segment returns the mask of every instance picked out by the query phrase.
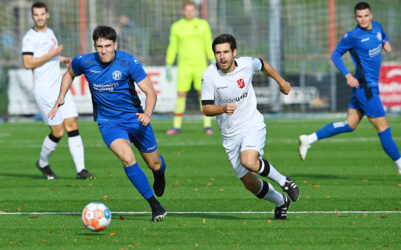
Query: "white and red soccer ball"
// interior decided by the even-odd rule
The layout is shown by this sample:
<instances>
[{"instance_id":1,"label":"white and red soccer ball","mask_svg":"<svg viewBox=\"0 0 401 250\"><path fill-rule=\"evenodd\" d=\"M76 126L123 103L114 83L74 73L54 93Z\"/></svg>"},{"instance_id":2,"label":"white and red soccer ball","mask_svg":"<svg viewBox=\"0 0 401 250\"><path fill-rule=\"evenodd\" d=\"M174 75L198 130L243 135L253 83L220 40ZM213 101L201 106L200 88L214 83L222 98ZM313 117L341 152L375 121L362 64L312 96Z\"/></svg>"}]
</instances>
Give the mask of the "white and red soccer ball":
<instances>
[{"instance_id":1,"label":"white and red soccer ball","mask_svg":"<svg viewBox=\"0 0 401 250\"><path fill-rule=\"evenodd\" d=\"M107 228L111 221L111 214L110 210L105 204L98 202L92 202L87 205L83 210L81 216L82 221L85 227L90 230L95 231L101 231Z\"/></svg>"}]
</instances>

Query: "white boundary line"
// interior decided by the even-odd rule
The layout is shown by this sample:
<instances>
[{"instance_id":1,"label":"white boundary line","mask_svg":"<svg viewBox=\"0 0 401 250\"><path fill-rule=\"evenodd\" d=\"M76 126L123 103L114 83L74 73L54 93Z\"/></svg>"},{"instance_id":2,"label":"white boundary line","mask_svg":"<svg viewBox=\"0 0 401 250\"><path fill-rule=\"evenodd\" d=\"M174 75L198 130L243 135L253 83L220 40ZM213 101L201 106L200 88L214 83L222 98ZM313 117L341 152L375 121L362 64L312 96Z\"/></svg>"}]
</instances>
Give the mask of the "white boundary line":
<instances>
[{"instance_id":1,"label":"white boundary line","mask_svg":"<svg viewBox=\"0 0 401 250\"><path fill-rule=\"evenodd\" d=\"M289 211L288 214L401 214L401 211ZM168 212L168 214L271 214L274 212L262 211L198 211L180 212ZM3 215L78 215L82 212L0 212L0 216ZM151 214L151 212L146 211L130 212L112 212L112 214Z\"/></svg>"}]
</instances>

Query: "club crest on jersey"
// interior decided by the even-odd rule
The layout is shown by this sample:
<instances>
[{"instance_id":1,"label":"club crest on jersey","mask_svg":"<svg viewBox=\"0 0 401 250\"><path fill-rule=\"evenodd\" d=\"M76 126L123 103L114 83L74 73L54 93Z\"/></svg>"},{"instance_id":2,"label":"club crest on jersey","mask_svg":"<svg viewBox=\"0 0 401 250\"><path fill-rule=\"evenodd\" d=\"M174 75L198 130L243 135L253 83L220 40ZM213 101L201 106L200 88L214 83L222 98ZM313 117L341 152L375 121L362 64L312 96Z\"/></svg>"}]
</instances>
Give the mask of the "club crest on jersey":
<instances>
[{"instance_id":1,"label":"club crest on jersey","mask_svg":"<svg viewBox=\"0 0 401 250\"><path fill-rule=\"evenodd\" d=\"M122 76L122 73L121 72L117 70L118 71L114 71L112 74L113 79L116 80L120 80Z\"/></svg>"},{"instance_id":2,"label":"club crest on jersey","mask_svg":"<svg viewBox=\"0 0 401 250\"><path fill-rule=\"evenodd\" d=\"M242 78L238 80L237 79L237 83L240 89L244 88L245 87L245 83L243 79Z\"/></svg>"},{"instance_id":3,"label":"club crest on jersey","mask_svg":"<svg viewBox=\"0 0 401 250\"><path fill-rule=\"evenodd\" d=\"M381 32L378 32L377 35L377 39L380 41L382 41L382 36Z\"/></svg>"}]
</instances>

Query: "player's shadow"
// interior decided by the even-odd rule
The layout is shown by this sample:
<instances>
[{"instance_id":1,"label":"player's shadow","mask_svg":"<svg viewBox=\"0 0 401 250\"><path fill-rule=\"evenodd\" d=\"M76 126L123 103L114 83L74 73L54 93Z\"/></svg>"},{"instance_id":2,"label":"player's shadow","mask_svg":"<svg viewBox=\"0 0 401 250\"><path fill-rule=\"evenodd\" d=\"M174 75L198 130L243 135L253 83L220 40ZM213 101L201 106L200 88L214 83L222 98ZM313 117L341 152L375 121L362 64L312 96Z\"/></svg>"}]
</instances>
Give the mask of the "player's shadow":
<instances>
[{"instance_id":1,"label":"player's shadow","mask_svg":"<svg viewBox=\"0 0 401 250\"><path fill-rule=\"evenodd\" d=\"M40 175L28 174L24 174L8 173L0 173L0 176L6 177L19 178L25 178L40 179L44 179L44 177Z\"/></svg>"},{"instance_id":2,"label":"player's shadow","mask_svg":"<svg viewBox=\"0 0 401 250\"><path fill-rule=\"evenodd\" d=\"M46 180L46 179L43 175L37 174L26 174L8 173L0 173L0 177L5 177L18 178L22 178L39 179ZM57 179L55 180L76 180L76 178L71 176L72 177L63 177L57 176Z\"/></svg>"},{"instance_id":3,"label":"player's shadow","mask_svg":"<svg viewBox=\"0 0 401 250\"><path fill-rule=\"evenodd\" d=\"M291 179L304 178L324 179L326 179L324 180L335 179L353 180L357 180L368 179L374 181L381 181L386 179L388 177L386 176L380 176L368 175L370 176L362 175L348 175L350 176L344 175L343 175L323 174L295 174L291 175Z\"/></svg>"},{"instance_id":4,"label":"player's shadow","mask_svg":"<svg viewBox=\"0 0 401 250\"><path fill-rule=\"evenodd\" d=\"M274 215L270 214L261 214L260 216L254 217L253 218L240 216L240 214L237 216L230 215L226 214L207 214L185 213L175 213L171 212L173 213L168 213L166 217L167 219L172 217L177 218L181 218L185 217L190 218L209 219L224 220L252 220L269 219L273 219ZM149 220L151 216L150 214L128 214L126 215L113 215L113 219L128 220Z\"/></svg>"},{"instance_id":5,"label":"player's shadow","mask_svg":"<svg viewBox=\"0 0 401 250\"><path fill-rule=\"evenodd\" d=\"M78 233L75 235L86 236L92 236L90 237L94 236L97 237L102 236L102 237L109 234L106 233L96 232L89 233L91 232L87 233Z\"/></svg>"}]
</instances>

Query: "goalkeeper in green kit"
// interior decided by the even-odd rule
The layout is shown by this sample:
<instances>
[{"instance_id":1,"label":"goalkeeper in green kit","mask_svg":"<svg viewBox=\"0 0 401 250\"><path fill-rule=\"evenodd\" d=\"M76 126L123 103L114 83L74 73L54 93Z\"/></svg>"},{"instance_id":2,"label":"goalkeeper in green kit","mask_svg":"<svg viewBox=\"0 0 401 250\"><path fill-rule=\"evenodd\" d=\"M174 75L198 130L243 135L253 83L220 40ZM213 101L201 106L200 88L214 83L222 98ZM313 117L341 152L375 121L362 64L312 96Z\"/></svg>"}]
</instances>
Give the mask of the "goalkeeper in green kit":
<instances>
[{"instance_id":1,"label":"goalkeeper in green kit","mask_svg":"<svg viewBox=\"0 0 401 250\"><path fill-rule=\"evenodd\" d=\"M170 83L172 79L171 72L171 68L177 56L178 75L177 78L177 97L175 105L173 127L166 131L166 134L171 135L177 134L181 132L182 118L185 110L187 94L190 91L192 82L194 85L194 89L197 91L200 98L201 82L202 72L207 68L208 64L215 62L214 55L212 48L212 35L210 27L207 21L196 17L197 11L196 4L192 1L187 0L183 4L182 12L184 17L172 24L170 32L169 44L167 49L166 60L166 71L167 79ZM211 117L204 116L204 132L209 135L214 133L211 127Z\"/></svg>"}]
</instances>

